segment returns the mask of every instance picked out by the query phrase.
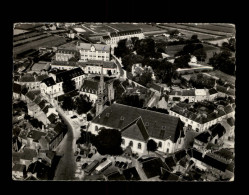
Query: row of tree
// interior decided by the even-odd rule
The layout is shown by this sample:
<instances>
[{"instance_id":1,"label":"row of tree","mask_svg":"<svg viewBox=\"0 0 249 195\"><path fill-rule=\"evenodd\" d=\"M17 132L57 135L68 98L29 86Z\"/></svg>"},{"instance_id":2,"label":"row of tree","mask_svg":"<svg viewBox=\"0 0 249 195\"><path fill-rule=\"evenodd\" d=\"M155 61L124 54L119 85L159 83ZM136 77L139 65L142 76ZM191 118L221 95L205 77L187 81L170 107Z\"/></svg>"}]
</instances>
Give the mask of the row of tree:
<instances>
[{"instance_id":1,"label":"row of tree","mask_svg":"<svg viewBox=\"0 0 249 195\"><path fill-rule=\"evenodd\" d=\"M99 154L104 155L108 154L111 155L120 155L124 152L121 146L122 141L121 132L115 129L106 129L104 128L99 131L98 135L94 135L89 132L82 131L81 133L81 137L76 141L76 144L85 144L86 142L90 142L91 144L95 146ZM157 144L154 140L150 139L147 143L147 150L150 151L156 151L157 149Z\"/></svg>"},{"instance_id":2,"label":"row of tree","mask_svg":"<svg viewBox=\"0 0 249 195\"><path fill-rule=\"evenodd\" d=\"M92 103L89 98L88 96L84 95L81 94L81 95L77 97L74 99L70 96L65 96L63 100L62 107L65 110L76 110L79 115L85 113L87 113L92 107Z\"/></svg>"}]
</instances>

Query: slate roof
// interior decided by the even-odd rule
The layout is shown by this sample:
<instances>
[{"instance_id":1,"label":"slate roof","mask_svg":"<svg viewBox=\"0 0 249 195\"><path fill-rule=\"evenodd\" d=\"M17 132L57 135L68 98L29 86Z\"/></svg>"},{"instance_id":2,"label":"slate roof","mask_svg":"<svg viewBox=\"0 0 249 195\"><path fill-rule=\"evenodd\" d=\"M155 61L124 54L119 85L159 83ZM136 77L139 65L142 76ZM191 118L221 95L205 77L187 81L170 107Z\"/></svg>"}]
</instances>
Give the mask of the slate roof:
<instances>
[{"instance_id":1,"label":"slate roof","mask_svg":"<svg viewBox=\"0 0 249 195\"><path fill-rule=\"evenodd\" d=\"M19 81L22 82L36 82L35 77L32 75L28 74L23 76L22 76Z\"/></svg>"},{"instance_id":2,"label":"slate roof","mask_svg":"<svg viewBox=\"0 0 249 195\"><path fill-rule=\"evenodd\" d=\"M218 92L226 93L227 92L227 88L219 85L218 86L217 84L216 89Z\"/></svg>"},{"instance_id":3,"label":"slate roof","mask_svg":"<svg viewBox=\"0 0 249 195\"><path fill-rule=\"evenodd\" d=\"M165 159L165 163L170 170L171 171L173 171L173 167L176 166L176 163L173 157L174 156L170 156L166 158Z\"/></svg>"},{"instance_id":4,"label":"slate roof","mask_svg":"<svg viewBox=\"0 0 249 195\"><path fill-rule=\"evenodd\" d=\"M50 77L45 79L41 82L44 83L49 87L50 86L52 86L56 84L53 78L54 77Z\"/></svg>"},{"instance_id":5,"label":"slate roof","mask_svg":"<svg viewBox=\"0 0 249 195\"><path fill-rule=\"evenodd\" d=\"M46 133L44 132L39 131L35 130L33 130L29 131L29 133L27 135L27 137L32 139L37 142L38 142L41 137L46 135Z\"/></svg>"},{"instance_id":6,"label":"slate roof","mask_svg":"<svg viewBox=\"0 0 249 195\"><path fill-rule=\"evenodd\" d=\"M42 110L46 105L47 101L43 99L38 105Z\"/></svg>"},{"instance_id":7,"label":"slate roof","mask_svg":"<svg viewBox=\"0 0 249 195\"><path fill-rule=\"evenodd\" d=\"M195 139L204 143L208 143L209 139L211 136L209 132L203 132L201 133L195 137Z\"/></svg>"},{"instance_id":8,"label":"slate roof","mask_svg":"<svg viewBox=\"0 0 249 195\"><path fill-rule=\"evenodd\" d=\"M21 91L22 94L25 95L26 95L27 91L28 93L28 88L26 87L24 87Z\"/></svg>"},{"instance_id":9,"label":"slate roof","mask_svg":"<svg viewBox=\"0 0 249 195\"><path fill-rule=\"evenodd\" d=\"M164 169L162 171L162 175L160 177L161 180L174 181L179 181L180 180L179 176L175 175L176 174L171 173L168 171Z\"/></svg>"},{"instance_id":10,"label":"slate roof","mask_svg":"<svg viewBox=\"0 0 249 195\"><path fill-rule=\"evenodd\" d=\"M50 105L46 105L42 110L46 115L48 112L49 107L50 108L54 108Z\"/></svg>"},{"instance_id":11,"label":"slate roof","mask_svg":"<svg viewBox=\"0 0 249 195\"><path fill-rule=\"evenodd\" d=\"M34 93L32 91L28 91L26 94L26 95L30 100L34 101L36 97Z\"/></svg>"},{"instance_id":12,"label":"slate roof","mask_svg":"<svg viewBox=\"0 0 249 195\"><path fill-rule=\"evenodd\" d=\"M92 66L99 66L103 65L103 68L117 68L117 66L114 62L110 61L95 60L90 60L85 63L85 64L89 66L89 65Z\"/></svg>"},{"instance_id":13,"label":"slate roof","mask_svg":"<svg viewBox=\"0 0 249 195\"><path fill-rule=\"evenodd\" d=\"M80 68L74 68L76 69L72 69L64 72L58 73L56 75L56 83L63 82L66 80L67 80L80 76L84 74L83 70Z\"/></svg>"},{"instance_id":14,"label":"slate roof","mask_svg":"<svg viewBox=\"0 0 249 195\"><path fill-rule=\"evenodd\" d=\"M13 83L13 92L19 94L21 94L22 86L21 85L17 83Z\"/></svg>"},{"instance_id":15,"label":"slate roof","mask_svg":"<svg viewBox=\"0 0 249 195\"><path fill-rule=\"evenodd\" d=\"M25 147L23 152L20 152L21 156L20 154L20 159L29 160L33 160L33 158L37 157L37 151L34 149L26 148Z\"/></svg>"},{"instance_id":16,"label":"slate roof","mask_svg":"<svg viewBox=\"0 0 249 195\"><path fill-rule=\"evenodd\" d=\"M68 66L78 66L78 63L73 61L57 61L55 60L51 62L51 65Z\"/></svg>"},{"instance_id":17,"label":"slate roof","mask_svg":"<svg viewBox=\"0 0 249 195\"><path fill-rule=\"evenodd\" d=\"M170 92L169 95L174 95L181 96L182 92L177 90L174 90Z\"/></svg>"},{"instance_id":18,"label":"slate roof","mask_svg":"<svg viewBox=\"0 0 249 195\"><path fill-rule=\"evenodd\" d=\"M122 132L122 136L146 142L148 140L149 136L147 131L145 127L141 117L140 117L126 127L121 130Z\"/></svg>"},{"instance_id":19,"label":"slate roof","mask_svg":"<svg viewBox=\"0 0 249 195\"><path fill-rule=\"evenodd\" d=\"M190 149L189 151L188 149L188 154L192 157L208 165L209 166L213 167L219 170L224 172L226 170L227 164L224 163L212 157L207 154L206 154L203 159L202 157L202 153L194 149Z\"/></svg>"},{"instance_id":20,"label":"slate roof","mask_svg":"<svg viewBox=\"0 0 249 195\"><path fill-rule=\"evenodd\" d=\"M141 180L141 179L135 167L133 167L123 170L123 175L125 176L126 180Z\"/></svg>"},{"instance_id":21,"label":"slate roof","mask_svg":"<svg viewBox=\"0 0 249 195\"><path fill-rule=\"evenodd\" d=\"M150 137L159 138L157 139L163 140L170 139L175 143L179 136L180 132L178 127L180 119L177 117L171 116L167 114L157 112L148 110L115 103L109 107L104 110L101 114L95 117L92 121L92 123L100 124L120 130L126 127L136 119L141 117L145 125L147 131ZM107 117L106 113L109 113L109 117Z\"/></svg>"},{"instance_id":22,"label":"slate roof","mask_svg":"<svg viewBox=\"0 0 249 195\"><path fill-rule=\"evenodd\" d=\"M33 102L36 104L39 104L42 100L43 99L39 96L37 96Z\"/></svg>"},{"instance_id":23,"label":"slate roof","mask_svg":"<svg viewBox=\"0 0 249 195\"><path fill-rule=\"evenodd\" d=\"M142 164L142 170L143 168L145 175L146 173L147 178L149 178L161 175L161 168L162 168L166 169L167 167L165 163L160 159L162 158L154 158L154 159L146 161L145 160Z\"/></svg>"},{"instance_id":24,"label":"slate roof","mask_svg":"<svg viewBox=\"0 0 249 195\"><path fill-rule=\"evenodd\" d=\"M107 177L109 181L110 180L114 180L117 181L122 180L126 180L125 176L122 174L121 175L118 171L112 174Z\"/></svg>"},{"instance_id":25,"label":"slate roof","mask_svg":"<svg viewBox=\"0 0 249 195\"><path fill-rule=\"evenodd\" d=\"M20 164L16 164L12 167L12 171L24 172L26 169L26 165Z\"/></svg>"},{"instance_id":26,"label":"slate roof","mask_svg":"<svg viewBox=\"0 0 249 195\"><path fill-rule=\"evenodd\" d=\"M182 91L182 96L195 96L195 89L185 89L183 90Z\"/></svg>"},{"instance_id":27,"label":"slate roof","mask_svg":"<svg viewBox=\"0 0 249 195\"><path fill-rule=\"evenodd\" d=\"M234 111L232 107L229 105L227 105L224 109L224 110L227 114L233 112Z\"/></svg>"},{"instance_id":28,"label":"slate roof","mask_svg":"<svg viewBox=\"0 0 249 195\"><path fill-rule=\"evenodd\" d=\"M65 125L64 127L63 123L59 122L59 124L58 122L54 128L54 131L58 134L62 133L65 129Z\"/></svg>"},{"instance_id":29,"label":"slate roof","mask_svg":"<svg viewBox=\"0 0 249 195\"><path fill-rule=\"evenodd\" d=\"M80 53L75 49L76 50L72 49L58 48L56 52L57 53L70 54L75 54Z\"/></svg>"},{"instance_id":30,"label":"slate roof","mask_svg":"<svg viewBox=\"0 0 249 195\"><path fill-rule=\"evenodd\" d=\"M100 44L95 44L83 43L79 43L81 44L77 44L76 47L77 49L84 50L90 50L92 45L94 46L96 51L99 51L110 52L110 45Z\"/></svg>"},{"instance_id":31,"label":"slate roof","mask_svg":"<svg viewBox=\"0 0 249 195\"><path fill-rule=\"evenodd\" d=\"M209 89L209 95L212 95L217 93L217 92L214 88L210 88L212 89Z\"/></svg>"},{"instance_id":32,"label":"slate roof","mask_svg":"<svg viewBox=\"0 0 249 195\"><path fill-rule=\"evenodd\" d=\"M186 150L181 150L176 152L175 151L174 156L176 161L178 162L179 161L187 155L187 154Z\"/></svg>"},{"instance_id":33,"label":"slate roof","mask_svg":"<svg viewBox=\"0 0 249 195\"><path fill-rule=\"evenodd\" d=\"M228 160L232 159L233 160L234 159L233 152L224 148L222 148L219 150L214 152L214 154L216 154Z\"/></svg>"},{"instance_id":34,"label":"slate roof","mask_svg":"<svg viewBox=\"0 0 249 195\"><path fill-rule=\"evenodd\" d=\"M110 33L110 37L115 37L128 35L133 34L143 33L144 32L140 29L136 29L132 30L128 30L124 31L114 32Z\"/></svg>"},{"instance_id":35,"label":"slate roof","mask_svg":"<svg viewBox=\"0 0 249 195\"><path fill-rule=\"evenodd\" d=\"M56 120L57 115L56 115L53 113L48 116L48 120L52 123L54 123Z\"/></svg>"},{"instance_id":36,"label":"slate roof","mask_svg":"<svg viewBox=\"0 0 249 195\"><path fill-rule=\"evenodd\" d=\"M156 84L152 83L150 87L153 89L158 91L160 92L164 89L162 87Z\"/></svg>"},{"instance_id":37,"label":"slate roof","mask_svg":"<svg viewBox=\"0 0 249 195\"><path fill-rule=\"evenodd\" d=\"M100 84L96 81L90 80L84 80L83 84L81 88L82 89L84 89L89 90L89 89L97 91L98 89L98 85Z\"/></svg>"},{"instance_id":38,"label":"slate roof","mask_svg":"<svg viewBox=\"0 0 249 195\"><path fill-rule=\"evenodd\" d=\"M234 126L235 122L234 118L232 117L231 117L227 119L227 123L231 126Z\"/></svg>"},{"instance_id":39,"label":"slate roof","mask_svg":"<svg viewBox=\"0 0 249 195\"><path fill-rule=\"evenodd\" d=\"M44 70L42 69L48 70L49 66L49 63L44 61L39 61L41 62L35 63L32 67L32 71L39 71Z\"/></svg>"},{"instance_id":40,"label":"slate roof","mask_svg":"<svg viewBox=\"0 0 249 195\"><path fill-rule=\"evenodd\" d=\"M49 76L45 74L44 75L40 75L36 77L36 81L40 82L47 78L49 78Z\"/></svg>"}]
</instances>

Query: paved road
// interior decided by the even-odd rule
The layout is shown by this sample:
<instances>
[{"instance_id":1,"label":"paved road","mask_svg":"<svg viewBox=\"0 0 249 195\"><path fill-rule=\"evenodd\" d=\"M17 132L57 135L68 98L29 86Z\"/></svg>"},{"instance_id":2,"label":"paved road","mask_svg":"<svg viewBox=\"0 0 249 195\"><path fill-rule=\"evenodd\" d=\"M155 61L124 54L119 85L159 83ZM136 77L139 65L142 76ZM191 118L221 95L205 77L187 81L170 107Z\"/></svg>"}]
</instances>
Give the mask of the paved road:
<instances>
[{"instance_id":1,"label":"paved road","mask_svg":"<svg viewBox=\"0 0 249 195\"><path fill-rule=\"evenodd\" d=\"M74 125L73 123L65 114L60 108L57 108L58 113L60 114L62 118L68 126L68 131L64 138L60 144L56 149L56 151L57 155L61 155L62 157L58 165L55 173L54 180L77 180L77 178L75 178L76 165L74 153L76 145L75 143L80 133L79 126L80 125Z\"/></svg>"}]
</instances>

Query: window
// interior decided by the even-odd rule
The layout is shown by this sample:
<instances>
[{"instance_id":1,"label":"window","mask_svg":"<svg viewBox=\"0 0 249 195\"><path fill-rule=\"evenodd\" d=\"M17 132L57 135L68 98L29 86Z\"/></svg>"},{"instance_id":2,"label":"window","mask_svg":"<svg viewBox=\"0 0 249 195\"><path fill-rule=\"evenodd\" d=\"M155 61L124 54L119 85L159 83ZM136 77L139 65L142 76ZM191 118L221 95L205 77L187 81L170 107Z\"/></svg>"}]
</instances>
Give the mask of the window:
<instances>
[{"instance_id":1,"label":"window","mask_svg":"<svg viewBox=\"0 0 249 195\"><path fill-rule=\"evenodd\" d=\"M141 149L141 143L138 143L138 149Z\"/></svg>"},{"instance_id":2,"label":"window","mask_svg":"<svg viewBox=\"0 0 249 195\"><path fill-rule=\"evenodd\" d=\"M158 147L161 148L162 147L162 143L161 140L158 144Z\"/></svg>"},{"instance_id":3,"label":"window","mask_svg":"<svg viewBox=\"0 0 249 195\"><path fill-rule=\"evenodd\" d=\"M129 144L130 147L133 147L133 141L130 141Z\"/></svg>"},{"instance_id":4,"label":"window","mask_svg":"<svg viewBox=\"0 0 249 195\"><path fill-rule=\"evenodd\" d=\"M98 131L98 126L95 126L95 131Z\"/></svg>"},{"instance_id":5,"label":"window","mask_svg":"<svg viewBox=\"0 0 249 195\"><path fill-rule=\"evenodd\" d=\"M126 140L122 139L122 144L125 145L125 141Z\"/></svg>"},{"instance_id":6,"label":"window","mask_svg":"<svg viewBox=\"0 0 249 195\"><path fill-rule=\"evenodd\" d=\"M169 153L169 148L167 148L166 153Z\"/></svg>"}]
</instances>

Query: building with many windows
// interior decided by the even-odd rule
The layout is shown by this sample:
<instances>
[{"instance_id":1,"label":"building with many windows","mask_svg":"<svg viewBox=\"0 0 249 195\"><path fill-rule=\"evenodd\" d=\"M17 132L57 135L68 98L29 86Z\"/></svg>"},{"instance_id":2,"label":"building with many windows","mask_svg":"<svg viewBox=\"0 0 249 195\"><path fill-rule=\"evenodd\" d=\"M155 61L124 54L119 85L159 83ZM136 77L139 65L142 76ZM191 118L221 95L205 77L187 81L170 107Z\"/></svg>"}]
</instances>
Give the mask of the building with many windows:
<instances>
[{"instance_id":1,"label":"building with many windows","mask_svg":"<svg viewBox=\"0 0 249 195\"><path fill-rule=\"evenodd\" d=\"M64 81L69 79L74 80L76 85L76 89L80 89L81 86L83 82L84 77L84 73L82 69L80 68L76 68L71 70L70 70L63 72L62 72L55 74L50 73L50 77L42 81L41 86L40 84L41 93L49 95L51 95L54 97L64 94L63 87L63 83Z\"/></svg>"},{"instance_id":2,"label":"building with many windows","mask_svg":"<svg viewBox=\"0 0 249 195\"><path fill-rule=\"evenodd\" d=\"M101 127L120 130L123 139L122 144L123 149L130 145L133 152L144 153L147 149L146 144L149 139L153 139L158 145L158 151L168 153L172 153L180 149L183 145L183 136L184 136L180 119L169 115L148 110L115 103L109 107L99 114L92 120L88 130L97 135Z\"/></svg>"},{"instance_id":3,"label":"building with many windows","mask_svg":"<svg viewBox=\"0 0 249 195\"><path fill-rule=\"evenodd\" d=\"M109 45L103 44L98 44L82 43L78 42L76 45L76 49L79 51L80 55L80 62L85 62L89 60L95 60L110 61L111 48Z\"/></svg>"},{"instance_id":4,"label":"building with many windows","mask_svg":"<svg viewBox=\"0 0 249 195\"><path fill-rule=\"evenodd\" d=\"M108 33L109 34L101 37L100 41L106 44L111 45L112 48L116 47L119 41L125 39L129 39L133 37L136 37L143 40L144 36L142 29L134 29L136 30L132 30L116 32Z\"/></svg>"}]
</instances>

